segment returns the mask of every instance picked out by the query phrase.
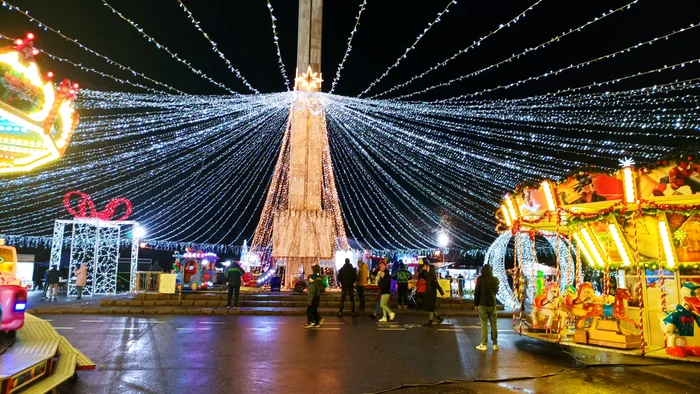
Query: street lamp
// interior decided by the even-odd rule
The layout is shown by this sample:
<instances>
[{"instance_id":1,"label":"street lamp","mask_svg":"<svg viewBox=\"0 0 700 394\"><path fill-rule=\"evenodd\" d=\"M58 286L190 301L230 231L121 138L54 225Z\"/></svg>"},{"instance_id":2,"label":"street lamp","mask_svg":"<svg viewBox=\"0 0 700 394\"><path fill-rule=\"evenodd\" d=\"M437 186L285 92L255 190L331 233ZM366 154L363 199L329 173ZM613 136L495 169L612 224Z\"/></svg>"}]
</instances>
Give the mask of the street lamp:
<instances>
[{"instance_id":1,"label":"street lamp","mask_svg":"<svg viewBox=\"0 0 700 394\"><path fill-rule=\"evenodd\" d=\"M447 247L447 246L449 243L449 238L447 234L445 233L440 233L438 237L438 244L443 248Z\"/></svg>"},{"instance_id":2,"label":"street lamp","mask_svg":"<svg viewBox=\"0 0 700 394\"><path fill-rule=\"evenodd\" d=\"M134 234L135 238L140 239L142 239L146 234L146 229L140 226L136 226L134 230Z\"/></svg>"},{"instance_id":3,"label":"street lamp","mask_svg":"<svg viewBox=\"0 0 700 394\"><path fill-rule=\"evenodd\" d=\"M438 236L438 244L439 244L441 248L445 248L448 246L449 242L449 238L447 234L443 232L441 232ZM444 264L444 260L445 258L444 253L441 253L442 257L442 261Z\"/></svg>"}]
</instances>

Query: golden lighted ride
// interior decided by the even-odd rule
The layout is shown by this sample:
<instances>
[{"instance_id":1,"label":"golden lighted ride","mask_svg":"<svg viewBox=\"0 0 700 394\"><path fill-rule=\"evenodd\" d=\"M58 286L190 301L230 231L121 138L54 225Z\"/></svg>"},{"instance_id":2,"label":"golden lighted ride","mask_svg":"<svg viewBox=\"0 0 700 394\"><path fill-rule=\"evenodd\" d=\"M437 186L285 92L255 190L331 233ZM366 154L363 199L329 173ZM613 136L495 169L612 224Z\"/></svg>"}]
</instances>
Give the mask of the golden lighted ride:
<instances>
[{"instance_id":1,"label":"golden lighted ride","mask_svg":"<svg viewBox=\"0 0 700 394\"><path fill-rule=\"evenodd\" d=\"M14 173L30 171L38 166L57 160L62 156L78 123L78 115L72 106L79 86L65 78L56 89L52 80L53 72L48 72L43 77L33 57L41 52L33 44L34 34L28 33L25 39L17 39L13 45L0 49L0 173Z\"/></svg>"}]
</instances>

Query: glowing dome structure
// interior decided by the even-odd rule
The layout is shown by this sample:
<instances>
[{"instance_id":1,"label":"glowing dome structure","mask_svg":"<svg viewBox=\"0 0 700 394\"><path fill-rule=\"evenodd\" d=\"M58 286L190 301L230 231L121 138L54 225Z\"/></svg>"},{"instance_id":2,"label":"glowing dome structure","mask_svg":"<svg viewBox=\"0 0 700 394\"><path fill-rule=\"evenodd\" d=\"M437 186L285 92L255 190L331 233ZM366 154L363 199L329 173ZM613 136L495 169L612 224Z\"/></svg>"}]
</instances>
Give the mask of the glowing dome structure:
<instances>
[{"instance_id":1,"label":"glowing dome structure","mask_svg":"<svg viewBox=\"0 0 700 394\"><path fill-rule=\"evenodd\" d=\"M49 72L43 77L33 57L41 52L33 46L34 35L30 33L26 38L16 40L14 45L0 49L0 173L28 172L37 167L59 159L63 154L78 123L78 115L72 106L79 86L65 78L56 89L52 80L53 73Z\"/></svg>"}]
</instances>

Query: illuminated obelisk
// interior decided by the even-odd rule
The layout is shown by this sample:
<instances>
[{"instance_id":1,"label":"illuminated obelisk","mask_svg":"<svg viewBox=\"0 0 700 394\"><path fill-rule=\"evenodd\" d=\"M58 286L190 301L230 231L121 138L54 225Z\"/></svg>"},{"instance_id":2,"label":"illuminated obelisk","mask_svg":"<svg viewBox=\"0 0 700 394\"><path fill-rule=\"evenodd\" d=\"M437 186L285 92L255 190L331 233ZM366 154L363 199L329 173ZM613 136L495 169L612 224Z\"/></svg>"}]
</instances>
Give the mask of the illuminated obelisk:
<instances>
[{"instance_id":1,"label":"illuminated obelisk","mask_svg":"<svg viewBox=\"0 0 700 394\"><path fill-rule=\"evenodd\" d=\"M271 257L286 261L286 285L293 286L291 277L298 274L301 266L307 275L311 272L311 266L322 260L332 260L337 249L349 250L346 237L333 174L324 110L318 94L321 88L321 45L323 0L300 0L297 63L297 77L295 81L295 98L290 113L289 123L283 139L282 146L261 218L256 231L251 248L253 252L265 250L272 246Z\"/></svg>"}]
</instances>

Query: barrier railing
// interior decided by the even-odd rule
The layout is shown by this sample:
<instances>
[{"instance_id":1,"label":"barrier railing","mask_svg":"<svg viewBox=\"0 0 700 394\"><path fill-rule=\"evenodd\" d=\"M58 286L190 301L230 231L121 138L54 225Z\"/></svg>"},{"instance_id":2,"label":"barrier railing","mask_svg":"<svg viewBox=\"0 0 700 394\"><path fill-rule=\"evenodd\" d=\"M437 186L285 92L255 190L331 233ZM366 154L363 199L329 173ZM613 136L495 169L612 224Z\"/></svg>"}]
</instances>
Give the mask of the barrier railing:
<instances>
[{"instance_id":1,"label":"barrier railing","mask_svg":"<svg viewBox=\"0 0 700 394\"><path fill-rule=\"evenodd\" d=\"M139 293L144 292L158 292L160 284L160 278L161 272L137 271L136 274L136 287L135 292Z\"/></svg>"}]
</instances>

